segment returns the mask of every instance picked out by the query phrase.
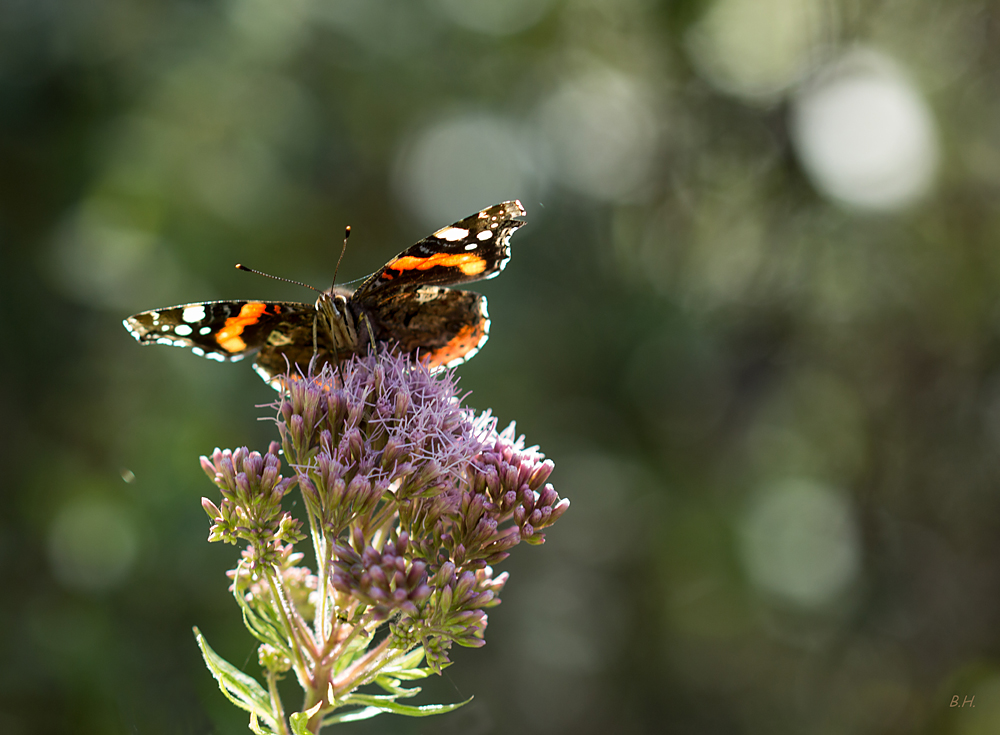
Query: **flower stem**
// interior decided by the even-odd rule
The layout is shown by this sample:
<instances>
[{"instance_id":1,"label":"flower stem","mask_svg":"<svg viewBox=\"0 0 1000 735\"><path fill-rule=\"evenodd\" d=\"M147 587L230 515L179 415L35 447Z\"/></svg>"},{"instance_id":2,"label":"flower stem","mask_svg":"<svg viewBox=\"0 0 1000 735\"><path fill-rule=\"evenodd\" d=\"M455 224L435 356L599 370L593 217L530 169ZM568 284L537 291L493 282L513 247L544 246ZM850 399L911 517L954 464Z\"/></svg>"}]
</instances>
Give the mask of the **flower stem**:
<instances>
[{"instance_id":1,"label":"flower stem","mask_svg":"<svg viewBox=\"0 0 1000 735\"><path fill-rule=\"evenodd\" d=\"M369 527L374 533L378 533L386 529L389 523L397 517L398 509L398 505L395 501L391 501L382 506L379 510L376 516L372 521Z\"/></svg>"},{"instance_id":2,"label":"flower stem","mask_svg":"<svg viewBox=\"0 0 1000 735\"><path fill-rule=\"evenodd\" d=\"M288 729L283 707L277 687L277 677L274 671L267 670L266 675L268 684L268 688L274 714L278 724L279 731L279 735L291 735Z\"/></svg>"},{"instance_id":3,"label":"flower stem","mask_svg":"<svg viewBox=\"0 0 1000 735\"><path fill-rule=\"evenodd\" d=\"M320 660L324 663L329 659L335 660L340 657L359 632L365 631L371 620L372 615L372 611L368 611L363 616L361 620L353 627L346 637L331 649L330 647L334 639L332 638L328 641L326 646L320 655Z\"/></svg>"},{"instance_id":4,"label":"flower stem","mask_svg":"<svg viewBox=\"0 0 1000 735\"><path fill-rule=\"evenodd\" d=\"M388 650L392 636L388 636L367 653L332 683L335 697L350 692L362 683L362 680L375 673L387 663L388 659L375 665L378 659Z\"/></svg>"},{"instance_id":5,"label":"flower stem","mask_svg":"<svg viewBox=\"0 0 1000 735\"><path fill-rule=\"evenodd\" d=\"M266 569L264 573L271 591L274 604L280 614L285 629L291 640L291 651L293 655L296 673L300 683L305 687L310 680L309 670L302 656L302 644L309 645L312 641L304 641L301 633L290 618L288 608L290 604L287 600L280 582L280 574L275 574L273 569Z\"/></svg>"},{"instance_id":6,"label":"flower stem","mask_svg":"<svg viewBox=\"0 0 1000 735\"><path fill-rule=\"evenodd\" d=\"M329 615L328 611L329 599L329 563L330 545L325 535L320 533L318 538L314 537L314 546L316 554L316 571L318 579L317 589L319 598L315 614L314 626L316 638L319 646L325 647L332 634L331 626L328 621ZM312 527L312 518L309 523Z\"/></svg>"}]
</instances>

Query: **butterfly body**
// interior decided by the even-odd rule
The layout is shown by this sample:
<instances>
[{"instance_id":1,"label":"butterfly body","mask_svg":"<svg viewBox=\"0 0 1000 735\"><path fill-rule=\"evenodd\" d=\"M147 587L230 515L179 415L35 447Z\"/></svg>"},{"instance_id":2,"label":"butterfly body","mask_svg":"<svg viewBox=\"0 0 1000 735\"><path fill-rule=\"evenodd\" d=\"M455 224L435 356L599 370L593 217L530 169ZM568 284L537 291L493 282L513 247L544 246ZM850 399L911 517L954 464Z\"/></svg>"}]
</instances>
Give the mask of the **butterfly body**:
<instances>
[{"instance_id":1,"label":"butterfly body","mask_svg":"<svg viewBox=\"0 0 1000 735\"><path fill-rule=\"evenodd\" d=\"M354 291L337 286L323 292L315 303L248 301L220 301L188 304L134 314L122 323L140 343L187 347L201 356L220 361L238 361L256 353L254 368L272 387L281 388L281 376L291 370L306 373L312 360L335 364L378 343L390 342L431 368L455 366L471 358L487 341L490 324L484 295L447 287L497 276L509 259L509 238L524 222L514 218L525 214L522 206L515 200L492 206L438 231L396 256Z\"/></svg>"}]
</instances>

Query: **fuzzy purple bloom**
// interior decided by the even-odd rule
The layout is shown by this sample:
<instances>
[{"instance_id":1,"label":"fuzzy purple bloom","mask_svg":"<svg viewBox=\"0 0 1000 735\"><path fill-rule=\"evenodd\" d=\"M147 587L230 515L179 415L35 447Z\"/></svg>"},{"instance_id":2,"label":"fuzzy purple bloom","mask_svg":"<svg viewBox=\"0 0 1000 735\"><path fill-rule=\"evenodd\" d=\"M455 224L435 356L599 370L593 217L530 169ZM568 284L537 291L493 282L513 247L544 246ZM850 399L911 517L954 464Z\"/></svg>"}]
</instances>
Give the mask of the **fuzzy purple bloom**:
<instances>
[{"instance_id":1,"label":"fuzzy purple bloom","mask_svg":"<svg viewBox=\"0 0 1000 735\"><path fill-rule=\"evenodd\" d=\"M336 541L331 562L333 587L371 607L380 619L395 610L402 612L411 626L432 628L437 636L469 645L481 645L486 615L466 615L498 602L499 584L487 576L472 575L505 558L522 539L536 545L545 541L541 530L555 522L568 506L546 482L555 465L516 434L514 424L499 432L489 411L479 417L462 407L452 373L433 374L402 356L384 352L375 357L357 358L311 377L289 380L289 392L277 404L279 429L286 458L294 469L308 510ZM423 578L452 565L459 577L435 592L449 610L449 618L422 613L433 597Z\"/></svg>"},{"instance_id":2,"label":"fuzzy purple bloom","mask_svg":"<svg viewBox=\"0 0 1000 735\"><path fill-rule=\"evenodd\" d=\"M447 666L451 645L484 646L488 608L498 605L508 574L494 575L492 565L504 559L518 543L543 544L543 530L556 521L570 505L547 483L555 465L517 434L513 423L500 432L490 411L478 416L463 406L452 372L433 372L386 348L321 369L316 375L286 375L283 394L274 405L279 438L264 455L242 448L201 457L202 467L222 494L221 502L201 501L212 522L210 541L249 542L239 567L230 574L248 626L262 642L258 659L271 678L293 667L298 679L309 691L310 712L328 712L343 704L355 687L375 679L380 668L405 658L418 666L420 649L429 669L410 668L406 678L417 678ZM301 523L281 508L282 500L295 484L299 487L317 561L316 573L299 564L303 556L292 548L303 537ZM281 453L294 476L281 476ZM388 621L389 636L375 634ZM229 675L215 668L217 678Z\"/></svg>"},{"instance_id":3,"label":"fuzzy purple bloom","mask_svg":"<svg viewBox=\"0 0 1000 735\"><path fill-rule=\"evenodd\" d=\"M278 405L278 425L286 458L295 469L308 505L329 532L337 536L355 518L369 514L389 492L397 503L441 495L480 448L467 410L459 405L455 383L451 376L436 377L404 357L387 353L375 358L359 358L343 364L336 370L326 367L315 377L288 381L291 388Z\"/></svg>"}]
</instances>

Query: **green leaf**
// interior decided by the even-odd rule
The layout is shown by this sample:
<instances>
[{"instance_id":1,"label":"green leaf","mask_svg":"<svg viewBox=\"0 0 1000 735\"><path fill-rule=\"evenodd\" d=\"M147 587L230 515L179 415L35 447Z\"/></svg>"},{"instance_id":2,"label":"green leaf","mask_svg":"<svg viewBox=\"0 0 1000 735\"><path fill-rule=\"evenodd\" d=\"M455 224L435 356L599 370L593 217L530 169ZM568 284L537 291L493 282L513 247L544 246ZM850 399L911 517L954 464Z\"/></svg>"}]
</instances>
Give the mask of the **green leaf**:
<instances>
[{"instance_id":1,"label":"green leaf","mask_svg":"<svg viewBox=\"0 0 1000 735\"><path fill-rule=\"evenodd\" d=\"M421 691L420 687L405 688L400 686L400 680L381 674L380 674L374 678L374 683L395 697L409 698L415 695Z\"/></svg>"},{"instance_id":2,"label":"green leaf","mask_svg":"<svg viewBox=\"0 0 1000 735\"><path fill-rule=\"evenodd\" d=\"M392 671L391 676L398 679L407 680L416 680L426 678L437 673L433 669L427 668L418 668L399 671Z\"/></svg>"},{"instance_id":3,"label":"green leaf","mask_svg":"<svg viewBox=\"0 0 1000 735\"><path fill-rule=\"evenodd\" d=\"M250 717L249 729L256 735L279 735L275 731L270 728L262 728L259 723L256 713L251 712Z\"/></svg>"},{"instance_id":4,"label":"green leaf","mask_svg":"<svg viewBox=\"0 0 1000 735\"><path fill-rule=\"evenodd\" d=\"M193 630L207 666L218 683L224 695L237 706L251 713L251 729L255 725L254 716L259 717L269 729L263 733L278 731L277 721L271 711L271 705L268 693L255 679L244 673L214 652L196 626Z\"/></svg>"},{"instance_id":5,"label":"green leaf","mask_svg":"<svg viewBox=\"0 0 1000 735\"><path fill-rule=\"evenodd\" d=\"M354 722L369 719L383 713L383 710L375 707L364 707L364 708L353 710L339 714L332 715L324 719L322 723L322 728L334 724Z\"/></svg>"},{"instance_id":6,"label":"green leaf","mask_svg":"<svg viewBox=\"0 0 1000 735\"><path fill-rule=\"evenodd\" d=\"M397 679L406 680L416 680L424 678L436 673L432 668L418 668L425 654L423 646L418 646L410 652L389 664L381 670L381 674L387 674Z\"/></svg>"},{"instance_id":7,"label":"green leaf","mask_svg":"<svg viewBox=\"0 0 1000 735\"><path fill-rule=\"evenodd\" d=\"M360 721L372 718L384 712L420 717L442 714L449 712L468 703L472 698L464 702L448 705L429 705L421 707L407 706L384 701L376 705L368 706L342 713L331 715L323 720L322 727L326 727L330 725ZM351 697L346 701L350 702L355 697ZM370 695L354 695L358 696L372 696Z\"/></svg>"},{"instance_id":8,"label":"green leaf","mask_svg":"<svg viewBox=\"0 0 1000 735\"><path fill-rule=\"evenodd\" d=\"M242 611L245 626L259 641L270 645L291 659L292 654L283 630L276 616L268 618L264 617L247 602L244 595L245 588L238 588L234 585L233 594Z\"/></svg>"},{"instance_id":9,"label":"green leaf","mask_svg":"<svg viewBox=\"0 0 1000 735\"><path fill-rule=\"evenodd\" d=\"M422 717L443 714L455 710L471 701L472 697L462 702L446 705L427 705L421 706L403 705L395 702L393 695L377 695L353 694L344 700L344 705L364 705L386 712L414 717Z\"/></svg>"},{"instance_id":10,"label":"green leaf","mask_svg":"<svg viewBox=\"0 0 1000 735\"><path fill-rule=\"evenodd\" d=\"M308 728L308 722L319 711L324 702L320 701L310 709L292 714L289 719L292 729L293 735L314 735Z\"/></svg>"},{"instance_id":11,"label":"green leaf","mask_svg":"<svg viewBox=\"0 0 1000 735\"><path fill-rule=\"evenodd\" d=\"M419 666L424 656L424 650L422 646L416 646L413 650L401 657L392 661L382 670L388 673L400 670L404 670L413 669Z\"/></svg>"},{"instance_id":12,"label":"green leaf","mask_svg":"<svg viewBox=\"0 0 1000 735\"><path fill-rule=\"evenodd\" d=\"M308 729L309 715L305 712L296 712L289 717L289 720L293 735L313 735Z\"/></svg>"}]
</instances>

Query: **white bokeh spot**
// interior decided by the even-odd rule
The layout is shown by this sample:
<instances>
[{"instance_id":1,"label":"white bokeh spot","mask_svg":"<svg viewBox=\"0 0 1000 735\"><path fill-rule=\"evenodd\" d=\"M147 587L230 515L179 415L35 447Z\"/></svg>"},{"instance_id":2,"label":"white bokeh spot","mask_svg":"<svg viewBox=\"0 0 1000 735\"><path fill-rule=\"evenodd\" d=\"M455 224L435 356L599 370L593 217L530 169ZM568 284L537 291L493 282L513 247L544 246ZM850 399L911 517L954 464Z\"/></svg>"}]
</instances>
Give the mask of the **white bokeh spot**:
<instances>
[{"instance_id":1,"label":"white bokeh spot","mask_svg":"<svg viewBox=\"0 0 1000 735\"><path fill-rule=\"evenodd\" d=\"M741 554L750 578L757 587L805 607L818 607L831 603L857 576L860 566L859 536L850 504L844 495L824 485L804 479L784 481L762 489L754 498L741 523Z\"/></svg>"},{"instance_id":2,"label":"white bokeh spot","mask_svg":"<svg viewBox=\"0 0 1000 735\"><path fill-rule=\"evenodd\" d=\"M938 166L939 148L934 120L920 93L892 61L878 52L857 50L827 68L813 83L801 90L794 101L791 119L792 138L803 167L817 188L830 198L855 207L877 210L899 209L916 201L931 188Z\"/></svg>"},{"instance_id":3,"label":"white bokeh spot","mask_svg":"<svg viewBox=\"0 0 1000 735\"><path fill-rule=\"evenodd\" d=\"M830 22L835 16L826 5L826 0L716 0L687 34L685 41L688 52L700 75L717 88L729 94L751 100L772 101L807 73L822 42L831 36Z\"/></svg>"},{"instance_id":4,"label":"white bokeh spot","mask_svg":"<svg viewBox=\"0 0 1000 735\"><path fill-rule=\"evenodd\" d=\"M121 505L107 501L92 499L80 499L68 502L56 515L48 533L48 555L54 576L67 588L88 591L101 591L114 587L126 579L134 563L138 548L138 533L130 516Z\"/></svg>"},{"instance_id":5,"label":"white bokeh spot","mask_svg":"<svg viewBox=\"0 0 1000 735\"><path fill-rule=\"evenodd\" d=\"M610 201L633 201L640 198L654 166L659 143L661 123L647 90L632 77L608 70L600 70L567 82L541 103L539 116L553 174L566 186L598 199Z\"/></svg>"},{"instance_id":6,"label":"white bokeh spot","mask_svg":"<svg viewBox=\"0 0 1000 735\"><path fill-rule=\"evenodd\" d=\"M427 225L440 227L441 223L455 220L502 201L513 199L531 200L539 188L531 153L532 143L517 126L499 117L479 112L470 112L442 117L416 132L402 148L398 156L394 173L395 186L400 196Z\"/></svg>"}]
</instances>

